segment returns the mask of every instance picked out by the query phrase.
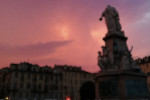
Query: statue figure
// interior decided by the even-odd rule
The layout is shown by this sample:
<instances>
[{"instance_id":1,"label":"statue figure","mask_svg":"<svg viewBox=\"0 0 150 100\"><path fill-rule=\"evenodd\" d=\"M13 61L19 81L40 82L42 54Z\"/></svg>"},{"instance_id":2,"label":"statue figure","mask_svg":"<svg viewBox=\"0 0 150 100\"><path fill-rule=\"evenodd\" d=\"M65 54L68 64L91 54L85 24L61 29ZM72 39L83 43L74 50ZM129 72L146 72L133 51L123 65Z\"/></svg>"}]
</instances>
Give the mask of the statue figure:
<instances>
[{"instance_id":1,"label":"statue figure","mask_svg":"<svg viewBox=\"0 0 150 100\"><path fill-rule=\"evenodd\" d=\"M133 69L134 70L139 69L139 67L136 63L132 58L130 52L125 52L123 56L122 57L120 65L121 67L120 66L121 70L126 70Z\"/></svg>"},{"instance_id":2,"label":"statue figure","mask_svg":"<svg viewBox=\"0 0 150 100\"><path fill-rule=\"evenodd\" d=\"M128 52L125 52L123 56L122 57L120 64L121 71L122 70L129 70L130 68L130 56Z\"/></svg>"},{"instance_id":3,"label":"statue figure","mask_svg":"<svg viewBox=\"0 0 150 100\"><path fill-rule=\"evenodd\" d=\"M117 31L121 31L121 26L119 22L119 15L116 9L113 7L109 5L107 7L102 14L101 19L100 17L100 22L104 16L105 18L106 25L108 29L108 33L114 32Z\"/></svg>"},{"instance_id":4,"label":"statue figure","mask_svg":"<svg viewBox=\"0 0 150 100\"><path fill-rule=\"evenodd\" d=\"M100 67L102 71L106 71L107 70L112 69L113 59L113 57L111 56L113 56L108 47L102 47L103 49L103 56L100 51L99 53L98 51L99 56L98 57L98 64Z\"/></svg>"},{"instance_id":5,"label":"statue figure","mask_svg":"<svg viewBox=\"0 0 150 100\"><path fill-rule=\"evenodd\" d=\"M98 53L98 65L101 69L102 71L105 67L101 58L103 57L100 51Z\"/></svg>"}]
</instances>

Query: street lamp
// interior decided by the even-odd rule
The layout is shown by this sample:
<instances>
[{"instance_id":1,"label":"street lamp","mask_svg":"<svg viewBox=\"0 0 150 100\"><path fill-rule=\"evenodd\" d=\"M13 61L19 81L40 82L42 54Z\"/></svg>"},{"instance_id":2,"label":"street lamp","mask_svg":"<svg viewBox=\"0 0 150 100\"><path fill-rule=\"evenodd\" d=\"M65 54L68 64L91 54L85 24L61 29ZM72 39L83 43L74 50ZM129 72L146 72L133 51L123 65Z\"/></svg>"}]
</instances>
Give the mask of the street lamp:
<instances>
[{"instance_id":1,"label":"street lamp","mask_svg":"<svg viewBox=\"0 0 150 100\"><path fill-rule=\"evenodd\" d=\"M66 97L66 100L71 100L71 98L70 97Z\"/></svg>"},{"instance_id":2,"label":"street lamp","mask_svg":"<svg viewBox=\"0 0 150 100\"><path fill-rule=\"evenodd\" d=\"M9 99L8 95L6 98L5 96L5 100L9 100Z\"/></svg>"}]
</instances>

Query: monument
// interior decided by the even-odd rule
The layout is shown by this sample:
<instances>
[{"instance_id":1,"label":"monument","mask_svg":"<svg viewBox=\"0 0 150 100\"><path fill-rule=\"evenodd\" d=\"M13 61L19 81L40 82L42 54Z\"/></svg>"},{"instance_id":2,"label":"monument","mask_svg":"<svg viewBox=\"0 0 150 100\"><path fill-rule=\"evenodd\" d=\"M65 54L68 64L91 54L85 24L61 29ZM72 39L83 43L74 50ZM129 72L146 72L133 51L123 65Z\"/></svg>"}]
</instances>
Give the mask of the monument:
<instances>
[{"instance_id":1,"label":"monument","mask_svg":"<svg viewBox=\"0 0 150 100\"><path fill-rule=\"evenodd\" d=\"M129 51L126 41L127 41L127 37L126 37L119 21L119 15L117 10L113 7L109 5L108 5L102 14L100 21L102 21L104 17L108 31L103 39L105 42L105 46L102 46L102 52L98 51L98 64L101 70L96 76L95 78L96 86L96 99L107 100L148 100L148 99L147 76L142 72L141 72L140 68L133 59L132 56L131 52L133 47Z\"/></svg>"}]
</instances>

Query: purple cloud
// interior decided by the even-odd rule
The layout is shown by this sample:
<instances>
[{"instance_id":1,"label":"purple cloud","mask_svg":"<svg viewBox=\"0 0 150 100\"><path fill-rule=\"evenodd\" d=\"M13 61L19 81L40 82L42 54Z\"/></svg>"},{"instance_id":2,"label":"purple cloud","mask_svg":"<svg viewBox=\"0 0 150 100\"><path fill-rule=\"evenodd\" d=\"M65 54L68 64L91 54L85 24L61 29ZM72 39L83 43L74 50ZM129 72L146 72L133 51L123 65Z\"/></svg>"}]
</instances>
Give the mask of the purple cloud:
<instances>
[{"instance_id":1,"label":"purple cloud","mask_svg":"<svg viewBox=\"0 0 150 100\"><path fill-rule=\"evenodd\" d=\"M0 52L1 50L0 55L1 55L18 56L16 55L23 56L31 56L29 57L34 56L40 56L48 54L55 52L55 50L63 46L67 45L73 41L69 40L67 41L56 41L44 43L31 44L29 45L19 46L17 45L13 46L0 44Z\"/></svg>"}]
</instances>

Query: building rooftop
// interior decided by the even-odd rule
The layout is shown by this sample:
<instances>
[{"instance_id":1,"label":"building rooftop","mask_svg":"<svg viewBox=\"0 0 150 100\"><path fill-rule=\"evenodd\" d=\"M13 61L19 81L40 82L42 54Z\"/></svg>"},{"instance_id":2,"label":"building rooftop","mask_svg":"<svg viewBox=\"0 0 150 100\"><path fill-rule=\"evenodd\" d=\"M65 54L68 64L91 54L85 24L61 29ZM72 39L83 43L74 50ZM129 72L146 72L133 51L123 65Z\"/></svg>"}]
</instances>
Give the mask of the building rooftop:
<instances>
[{"instance_id":1,"label":"building rooftop","mask_svg":"<svg viewBox=\"0 0 150 100\"><path fill-rule=\"evenodd\" d=\"M139 58L135 60L138 64L140 64L149 63L150 61L150 56L147 56L143 58Z\"/></svg>"},{"instance_id":2,"label":"building rooftop","mask_svg":"<svg viewBox=\"0 0 150 100\"><path fill-rule=\"evenodd\" d=\"M73 72L77 72L90 73L83 70L82 69L80 66L64 65L54 65L54 68L50 67L52 66L49 66L45 65L47 66L42 66L42 67L36 64L31 64L27 62L22 62L18 64L14 63L12 63L11 62L10 67L1 68L0 71L1 72L7 72L15 70L22 71L37 72L42 72L46 73L44 72L52 73L50 72L55 73L57 73L61 71L61 70L66 71Z\"/></svg>"}]
</instances>

